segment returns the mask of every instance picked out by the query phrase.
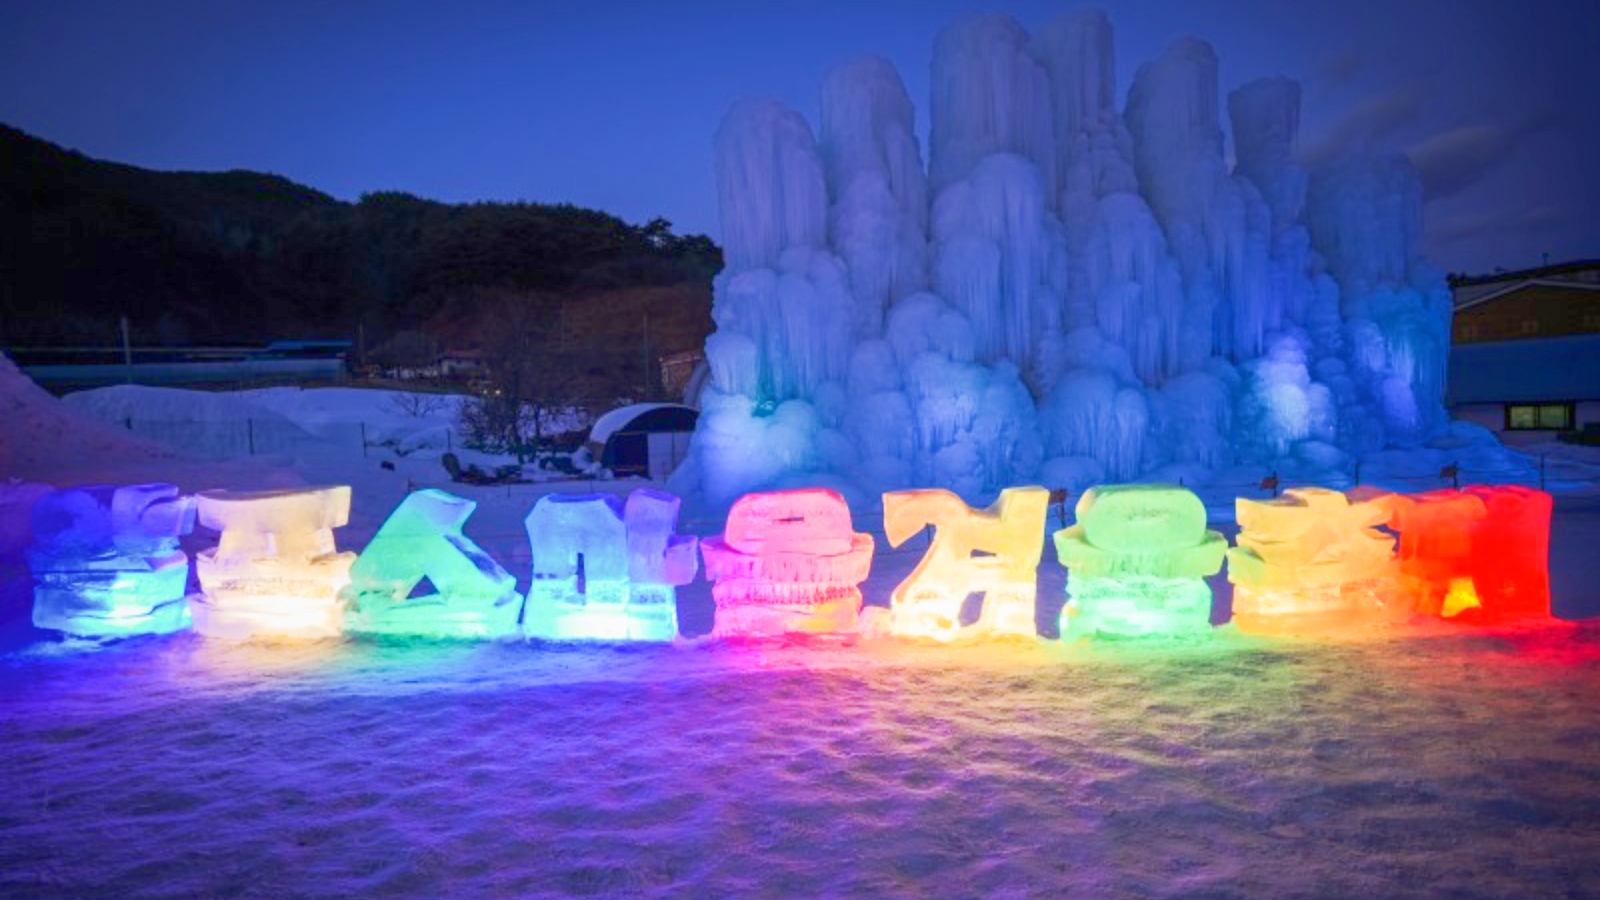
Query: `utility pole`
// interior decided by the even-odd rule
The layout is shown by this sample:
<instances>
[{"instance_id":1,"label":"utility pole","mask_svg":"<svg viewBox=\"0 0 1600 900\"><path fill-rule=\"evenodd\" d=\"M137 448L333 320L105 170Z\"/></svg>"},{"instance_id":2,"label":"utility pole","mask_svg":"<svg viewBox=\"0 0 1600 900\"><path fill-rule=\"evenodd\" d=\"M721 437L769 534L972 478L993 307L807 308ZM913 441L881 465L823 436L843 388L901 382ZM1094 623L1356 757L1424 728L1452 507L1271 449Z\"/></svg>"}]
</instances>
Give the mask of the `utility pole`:
<instances>
[{"instance_id":1,"label":"utility pole","mask_svg":"<svg viewBox=\"0 0 1600 900\"><path fill-rule=\"evenodd\" d=\"M129 319L125 313L120 318L121 333L124 355L126 383L132 384L132 364Z\"/></svg>"}]
</instances>

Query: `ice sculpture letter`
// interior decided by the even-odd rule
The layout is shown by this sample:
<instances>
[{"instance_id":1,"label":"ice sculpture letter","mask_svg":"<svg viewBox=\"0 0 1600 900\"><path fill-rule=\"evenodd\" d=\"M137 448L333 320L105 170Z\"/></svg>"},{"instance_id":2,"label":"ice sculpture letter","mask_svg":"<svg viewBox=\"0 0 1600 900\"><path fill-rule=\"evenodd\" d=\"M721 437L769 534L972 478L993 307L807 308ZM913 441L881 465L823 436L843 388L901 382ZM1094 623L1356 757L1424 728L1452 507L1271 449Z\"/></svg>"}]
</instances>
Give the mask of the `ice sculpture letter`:
<instances>
[{"instance_id":1,"label":"ice sculpture letter","mask_svg":"<svg viewBox=\"0 0 1600 900\"><path fill-rule=\"evenodd\" d=\"M1050 492L1041 486L1004 489L996 503L987 510L975 511L953 493L939 489L902 491L883 494L885 535L893 547L930 524L937 531L920 564L892 593L892 634L948 640L961 632L960 616L966 599L971 593L984 593L982 611L973 631L1035 636L1036 572L1042 554L1044 527Z\"/></svg>"},{"instance_id":2,"label":"ice sculpture letter","mask_svg":"<svg viewBox=\"0 0 1600 900\"><path fill-rule=\"evenodd\" d=\"M499 637L517 632L523 597L515 591L515 578L463 533L461 528L477 506L476 502L433 489L410 493L392 513L350 568L351 583L341 593L347 604L345 627L347 631L444 637ZM426 596L409 596L426 578L435 592Z\"/></svg>"},{"instance_id":3,"label":"ice sculpture letter","mask_svg":"<svg viewBox=\"0 0 1600 900\"><path fill-rule=\"evenodd\" d=\"M189 569L187 556L178 548L179 537L193 530L195 502L172 485L159 483L129 486L100 485L54 492L40 497L32 507L33 546L26 556L36 583L33 621L36 626L83 636L108 637L150 633L168 633L189 626L190 616L185 594Z\"/></svg>"},{"instance_id":4,"label":"ice sculpture letter","mask_svg":"<svg viewBox=\"0 0 1600 900\"><path fill-rule=\"evenodd\" d=\"M638 489L624 503L612 494L545 495L524 520L533 554L533 574L523 631L529 636L550 639L632 640L669 641L677 635L675 586L691 582L697 569L695 537L674 534L680 501L675 495L651 489Z\"/></svg>"},{"instance_id":5,"label":"ice sculpture letter","mask_svg":"<svg viewBox=\"0 0 1600 900\"><path fill-rule=\"evenodd\" d=\"M716 605L714 632L717 637L770 636L792 632L839 633L855 632L862 599L858 586L870 572L874 541L869 534L853 533L849 509L841 496L829 489L804 489L744 495L730 508L725 534L706 539L702 544L707 576L714 581L713 595Z\"/></svg>"},{"instance_id":6,"label":"ice sculpture letter","mask_svg":"<svg viewBox=\"0 0 1600 900\"><path fill-rule=\"evenodd\" d=\"M338 553L332 529L347 524L351 497L349 485L252 492L212 491L197 495L200 525L221 532L218 546L197 554L197 569L203 595L192 603L195 630L206 636L242 640L258 634L302 638L337 636L340 632L343 608L340 592L347 584L356 553Z\"/></svg>"},{"instance_id":7,"label":"ice sculpture letter","mask_svg":"<svg viewBox=\"0 0 1600 900\"><path fill-rule=\"evenodd\" d=\"M1119 636L1196 633L1208 631L1212 593L1202 578L1220 571L1227 543L1220 533L1207 530L1205 510L1196 494L1174 485L1142 484L1095 487L1085 492L1076 506L1077 524L1054 534L1058 558L1068 570L1068 604L1061 616L1062 631Z\"/></svg>"},{"instance_id":8,"label":"ice sculpture letter","mask_svg":"<svg viewBox=\"0 0 1600 900\"><path fill-rule=\"evenodd\" d=\"M1474 609L1471 618L1492 621L1550 616L1548 553L1552 498L1545 492L1519 486L1474 486L1458 491L1449 489L1414 495L1389 495L1383 498L1392 511L1391 525L1400 533L1400 568L1407 587L1414 593L1417 612L1452 618Z\"/></svg>"},{"instance_id":9,"label":"ice sculpture letter","mask_svg":"<svg viewBox=\"0 0 1600 900\"><path fill-rule=\"evenodd\" d=\"M1279 634L1335 631L1366 626L1410 613L1395 583L1394 538L1376 529L1390 518L1387 505L1371 500L1353 502L1339 491L1313 487L1287 489L1282 497L1269 500L1236 499L1236 516L1240 529L1236 546L1227 551L1228 578L1234 586L1233 620L1242 632Z\"/></svg>"}]
</instances>

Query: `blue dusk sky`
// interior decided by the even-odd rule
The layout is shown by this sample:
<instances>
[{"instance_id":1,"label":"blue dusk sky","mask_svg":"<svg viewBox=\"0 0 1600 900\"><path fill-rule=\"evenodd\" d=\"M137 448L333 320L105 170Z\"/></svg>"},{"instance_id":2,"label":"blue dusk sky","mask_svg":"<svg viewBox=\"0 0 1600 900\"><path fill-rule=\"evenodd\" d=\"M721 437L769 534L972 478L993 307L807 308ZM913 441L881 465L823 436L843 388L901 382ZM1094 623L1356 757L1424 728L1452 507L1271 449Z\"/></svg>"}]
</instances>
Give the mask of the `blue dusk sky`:
<instances>
[{"instance_id":1,"label":"blue dusk sky","mask_svg":"<svg viewBox=\"0 0 1600 900\"><path fill-rule=\"evenodd\" d=\"M496 2L141 0L0 0L0 121L94 157L163 170L249 169L276 173L350 201L371 190L400 190L443 201L522 200L595 206L635 223L664 215L679 232L718 235L711 138L728 105L745 95L775 95L815 122L820 82L830 66L865 54L883 55L897 65L915 104L926 154L930 55L937 32L962 14L1005 11L1032 31L1078 4L1024 0L627 2L618 0ZM1409 152L1422 172L1427 193L1425 249L1443 269L1476 273L1600 254L1600 84L1592 54L1600 42L1600 3L1565 0L1277 0L1271 3L1182 0L1106 4L1116 30L1118 89L1122 99L1137 67L1182 35L1209 40L1221 60L1221 93L1261 76L1289 75L1304 85L1300 151L1311 163L1353 149Z\"/></svg>"}]
</instances>

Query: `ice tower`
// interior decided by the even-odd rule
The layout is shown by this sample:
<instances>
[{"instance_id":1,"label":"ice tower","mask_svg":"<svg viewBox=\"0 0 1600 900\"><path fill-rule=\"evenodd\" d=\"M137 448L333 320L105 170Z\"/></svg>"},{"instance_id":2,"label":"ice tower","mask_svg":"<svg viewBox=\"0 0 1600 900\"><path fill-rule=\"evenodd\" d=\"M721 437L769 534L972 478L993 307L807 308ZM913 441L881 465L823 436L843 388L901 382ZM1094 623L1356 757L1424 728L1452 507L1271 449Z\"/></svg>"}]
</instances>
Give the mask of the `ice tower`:
<instances>
[{"instance_id":1,"label":"ice tower","mask_svg":"<svg viewBox=\"0 0 1600 900\"><path fill-rule=\"evenodd\" d=\"M1077 490L1108 480L1199 478L1242 462L1313 476L1347 469L1354 454L1426 440L1440 429L1450 309L1444 279L1417 257L1421 187L1404 159L1351 159L1308 173L1296 160L1301 93L1289 78L1263 78L1220 98L1215 53L1205 42L1185 37L1139 69L1120 110L1111 23L1103 12L1065 14L1032 36L1006 15L958 20L939 35L933 51L927 167L915 136L913 105L892 65L875 57L838 66L822 82L819 130L775 100L745 100L732 107L716 132L715 155L727 266L714 284L716 330L705 346L711 376L689 458L674 483L721 506L750 490L848 482L868 494L937 486L985 503L1007 487L1030 483ZM1229 169L1225 112L1236 163Z\"/></svg>"}]
</instances>

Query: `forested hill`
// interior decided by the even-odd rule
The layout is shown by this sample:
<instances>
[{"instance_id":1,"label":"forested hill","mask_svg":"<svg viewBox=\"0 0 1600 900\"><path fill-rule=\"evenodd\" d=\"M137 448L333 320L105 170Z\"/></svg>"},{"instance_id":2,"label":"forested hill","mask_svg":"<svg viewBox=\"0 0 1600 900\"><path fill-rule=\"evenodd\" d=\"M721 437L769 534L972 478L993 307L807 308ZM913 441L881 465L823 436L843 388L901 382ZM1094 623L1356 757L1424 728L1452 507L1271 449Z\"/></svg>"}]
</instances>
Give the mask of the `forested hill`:
<instances>
[{"instance_id":1,"label":"forested hill","mask_svg":"<svg viewBox=\"0 0 1600 900\"><path fill-rule=\"evenodd\" d=\"M709 329L710 279L721 266L721 251L705 236L676 236L664 220L635 226L602 212L570 206L527 203L444 204L394 192L371 193L350 204L277 176L244 171L216 173L160 172L91 159L0 124L0 344L106 343L115 340L119 316L129 315L136 343L255 342L274 338L355 337L359 322L370 346L407 329L429 331L445 342L473 344L491 304L502 317L510 306L519 316L580 318L636 337L642 316L650 319L652 351L696 348ZM582 313L613 306L618 291L629 296L630 321Z\"/></svg>"}]
</instances>

